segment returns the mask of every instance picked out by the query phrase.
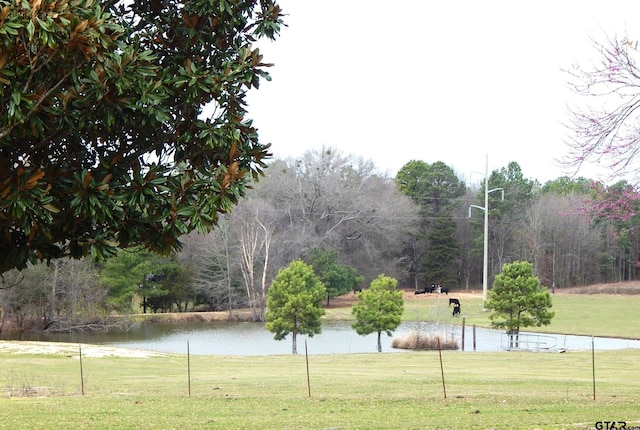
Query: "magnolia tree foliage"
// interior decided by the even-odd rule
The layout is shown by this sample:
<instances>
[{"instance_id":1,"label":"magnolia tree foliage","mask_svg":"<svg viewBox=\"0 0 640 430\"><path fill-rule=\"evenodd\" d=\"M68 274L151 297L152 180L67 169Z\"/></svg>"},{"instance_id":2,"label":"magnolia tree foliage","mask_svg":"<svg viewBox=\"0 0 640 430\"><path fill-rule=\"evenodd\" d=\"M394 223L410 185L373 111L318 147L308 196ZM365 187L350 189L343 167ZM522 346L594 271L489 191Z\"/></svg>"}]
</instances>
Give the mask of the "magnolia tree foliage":
<instances>
[{"instance_id":1,"label":"magnolia tree foliage","mask_svg":"<svg viewBox=\"0 0 640 430\"><path fill-rule=\"evenodd\" d=\"M367 335L373 333L377 333L377 351L382 352L381 339L381 333L385 331L388 336L391 336L393 331L401 324L404 307L404 303L402 291L396 289L397 285L397 280L382 274L371 282L370 288L357 293L357 301L352 308L352 312L356 320L352 325L355 331L360 335Z\"/></svg>"},{"instance_id":2,"label":"magnolia tree foliage","mask_svg":"<svg viewBox=\"0 0 640 430\"><path fill-rule=\"evenodd\" d=\"M181 0L100 1L80 0L56 1L48 0L26 1L0 0L0 79L2 95L0 105L0 250L0 274L12 268L25 268L27 263L67 256L78 258L85 255L101 258L114 254L117 247L141 245L150 250L165 253L180 247L178 236L193 230L211 230L221 212L228 212L244 193L248 181L261 173L269 146L259 142L257 131L246 117L245 93L268 77L260 52L252 44L263 37L275 39L281 24L281 9L272 0L229 1ZM211 114L203 116L205 105Z\"/></svg>"},{"instance_id":3,"label":"magnolia tree foliage","mask_svg":"<svg viewBox=\"0 0 640 430\"><path fill-rule=\"evenodd\" d=\"M274 333L274 339L282 341L288 334L292 334L292 353L297 355L297 334L304 334L311 336L321 333L321 317L325 314L320 304L326 295L326 290L323 284L315 274L312 267L300 260L295 260L287 267L279 271L267 293L267 299L266 326L268 330Z\"/></svg>"},{"instance_id":4,"label":"magnolia tree foliage","mask_svg":"<svg viewBox=\"0 0 640 430\"><path fill-rule=\"evenodd\" d=\"M486 307L494 312L489 316L493 326L499 328L505 328L509 334L518 333L521 327L549 325L555 313L548 310L552 307L550 294L546 288L542 286L538 278L534 276L532 266L529 262L517 261L503 265L501 273L495 276L493 287L489 292Z\"/></svg>"}]
</instances>

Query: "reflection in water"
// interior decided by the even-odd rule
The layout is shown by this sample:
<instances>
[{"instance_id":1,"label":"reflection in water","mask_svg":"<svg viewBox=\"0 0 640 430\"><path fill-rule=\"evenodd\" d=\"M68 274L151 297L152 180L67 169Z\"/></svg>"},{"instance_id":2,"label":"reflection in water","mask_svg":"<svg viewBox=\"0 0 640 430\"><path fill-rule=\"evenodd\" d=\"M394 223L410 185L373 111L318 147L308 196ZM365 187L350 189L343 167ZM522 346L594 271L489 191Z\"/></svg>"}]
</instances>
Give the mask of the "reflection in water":
<instances>
[{"instance_id":1,"label":"reflection in water","mask_svg":"<svg viewBox=\"0 0 640 430\"><path fill-rule=\"evenodd\" d=\"M197 355L234 355L247 356L285 354L291 354L291 336L281 341L275 341L272 334L265 328L264 324L243 322L214 322L210 323L168 324L141 324L126 333L80 334L44 334L37 332L23 334L20 340L34 340L99 344L174 353L186 353L186 346L188 341L190 353ZM298 353L304 353L304 344L306 339L309 354L358 353L376 353L377 335L359 336L351 327L350 322L338 321L324 321L321 334L313 337L299 336L298 343ZM461 327L423 322L405 322L395 331L393 336L401 336L413 330L419 330L423 333L437 333L455 337L461 347ZM504 343L504 335L502 331L481 328L476 328L476 352L501 351L501 342ZM571 350L590 350L592 338L588 336L554 335L558 346ZM613 349L640 348L640 341L623 339L595 338L595 349ZM467 327L465 331L465 351L473 351L472 327ZM382 338L383 352L402 352L391 347L392 338L383 333Z\"/></svg>"}]
</instances>

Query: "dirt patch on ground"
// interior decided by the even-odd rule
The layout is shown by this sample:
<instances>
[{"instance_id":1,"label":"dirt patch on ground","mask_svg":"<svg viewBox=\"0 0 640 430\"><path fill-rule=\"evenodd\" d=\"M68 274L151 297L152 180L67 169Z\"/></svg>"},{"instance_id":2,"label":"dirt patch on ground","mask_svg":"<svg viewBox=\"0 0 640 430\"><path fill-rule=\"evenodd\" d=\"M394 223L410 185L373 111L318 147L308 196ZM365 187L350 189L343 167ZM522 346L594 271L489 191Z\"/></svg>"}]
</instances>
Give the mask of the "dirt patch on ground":
<instances>
[{"instance_id":1,"label":"dirt patch on ground","mask_svg":"<svg viewBox=\"0 0 640 430\"><path fill-rule=\"evenodd\" d=\"M626 282L605 283L579 287L565 288L558 288L555 290L556 294L601 294L624 295L640 295L640 281L624 281Z\"/></svg>"},{"instance_id":2,"label":"dirt patch on ground","mask_svg":"<svg viewBox=\"0 0 640 430\"><path fill-rule=\"evenodd\" d=\"M72 358L79 359L81 353L83 357L115 357L138 358L144 358L167 355L162 353L151 351L86 344L76 344L56 342L22 341L0 341L0 353L31 354L62 355Z\"/></svg>"}]
</instances>

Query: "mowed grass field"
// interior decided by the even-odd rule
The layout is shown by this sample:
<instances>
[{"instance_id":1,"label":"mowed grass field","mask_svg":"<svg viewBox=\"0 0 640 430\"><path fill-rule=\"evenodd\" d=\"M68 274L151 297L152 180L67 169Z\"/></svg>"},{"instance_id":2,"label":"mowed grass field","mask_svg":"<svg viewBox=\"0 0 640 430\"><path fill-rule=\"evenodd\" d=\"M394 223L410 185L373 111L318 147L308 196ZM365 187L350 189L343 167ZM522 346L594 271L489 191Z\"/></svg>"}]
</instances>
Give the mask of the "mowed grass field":
<instances>
[{"instance_id":1,"label":"mowed grass field","mask_svg":"<svg viewBox=\"0 0 640 430\"><path fill-rule=\"evenodd\" d=\"M540 332L640 339L640 295L616 294L597 294L591 295L558 293L552 295L552 311L556 313L550 325L541 327L530 327L523 330ZM452 308L448 303L449 298L458 298L462 306L462 315L467 326L475 324L482 327L491 327L490 312L483 310L482 293L476 292L454 291L448 295L440 294L415 295L409 292L405 294L405 308L403 319L409 321L429 321L437 320L461 325L462 318L452 316ZM352 319L350 306L326 309L326 318L331 319ZM344 304L353 302L354 298L344 298Z\"/></svg>"},{"instance_id":2,"label":"mowed grass field","mask_svg":"<svg viewBox=\"0 0 640 430\"><path fill-rule=\"evenodd\" d=\"M628 427L640 425L640 350L598 351L571 351L563 354L499 352L485 353L443 351L441 357L437 351L309 356L308 371L304 355L249 357L196 356L170 355L142 358L120 357L85 357L82 362L85 392L83 396L77 346L71 345L65 353L51 354L0 353L3 394L0 398L0 428L15 429L209 429L504 429L508 428L575 429L598 428L597 422L625 421ZM597 295L553 295L556 317L547 331L593 335L639 337L640 319L635 311L640 303L637 296ZM446 296L409 298L404 309L406 319L450 318ZM482 311L482 299L475 294L459 295L467 324L488 325L488 314ZM336 318L348 308L333 308L327 310L327 318ZM593 380L595 371L595 400Z\"/></svg>"}]
</instances>

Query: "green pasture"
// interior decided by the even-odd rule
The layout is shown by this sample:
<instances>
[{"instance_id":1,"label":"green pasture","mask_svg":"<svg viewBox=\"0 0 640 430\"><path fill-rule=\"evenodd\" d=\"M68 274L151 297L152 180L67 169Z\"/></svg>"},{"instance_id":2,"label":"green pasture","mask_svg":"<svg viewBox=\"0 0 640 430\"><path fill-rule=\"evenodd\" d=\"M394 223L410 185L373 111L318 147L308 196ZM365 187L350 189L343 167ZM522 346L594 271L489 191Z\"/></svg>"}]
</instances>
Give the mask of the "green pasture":
<instances>
[{"instance_id":1,"label":"green pasture","mask_svg":"<svg viewBox=\"0 0 640 430\"><path fill-rule=\"evenodd\" d=\"M549 326L522 329L538 332L617 337L640 339L640 319L637 315L640 311L640 295L591 295L569 294L553 294L552 299L552 310L556 313ZM455 291L449 295L424 295L416 300L405 301L405 309L403 317L404 321L440 321L461 324L462 318L452 317L452 309L448 304L449 297L456 297ZM491 322L489 318L490 312L483 310L482 296L461 299L462 313L468 326L475 324L480 327L491 327ZM340 308L326 310L326 319L352 319L350 308Z\"/></svg>"},{"instance_id":2,"label":"green pasture","mask_svg":"<svg viewBox=\"0 0 640 430\"><path fill-rule=\"evenodd\" d=\"M77 354L43 355L1 354L4 394L0 399L0 428L13 429L89 428L114 429L347 429L513 428L576 429L594 428L597 421L625 421L640 426L640 350L604 351L595 353L596 396L593 400L591 352L545 353L480 353L442 352L443 385L438 351L376 354L324 355L309 357L309 386L304 356L227 357L191 356L191 395L189 395L188 358L181 355L147 358L84 358L85 395L81 394L80 365Z\"/></svg>"},{"instance_id":3,"label":"green pasture","mask_svg":"<svg viewBox=\"0 0 640 430\"><path fill-rule=\"evenodd\" d=\"M640 310L640 296L634 295L595 295L557 294L552 296L552 310L556 313L550 325L537 328L528 328L524 330L542 332L597 336L623 337L628 338L640 339L640 320L637 316ZM490 327L489 312L484 312L481 298L475 298L462 305L466 324Z\"/></svg>"},{"instance_id":4,"label":"green pasture","mask_svg":"<svg viewBox=\"0 0 640 430\"><path fill-rule=\"evenodd\" d=\"M453 429L481 428L594 429L598 421L627 421L627 427L640 426L640 350L598 351L570 351L562 354L546 353L502 352L483 353L443 351L441 357L437 351L309 356L309 379L304 355L249 357L191 356L190 369L186 355L168 355L146 358L84 358L82 367L85 392L83 396L78 353L72 348L63 354L38 355L0 353L2 388L0 399L0 429L94 428L99 429ZM555 317L551 326L541 329L552 332L606 336L640 337L640 320L632 316L640 304L640 296L607 296L553 295ZM446 296L407 301L404 319L453 321ZM489 326L488 313L483 311L481 298L469 298L462 301L466 325ZM350 318L350 309L329 309L326 318ZM595 400L593 377L595 372Z\"/></svg>"}]
</instances>

